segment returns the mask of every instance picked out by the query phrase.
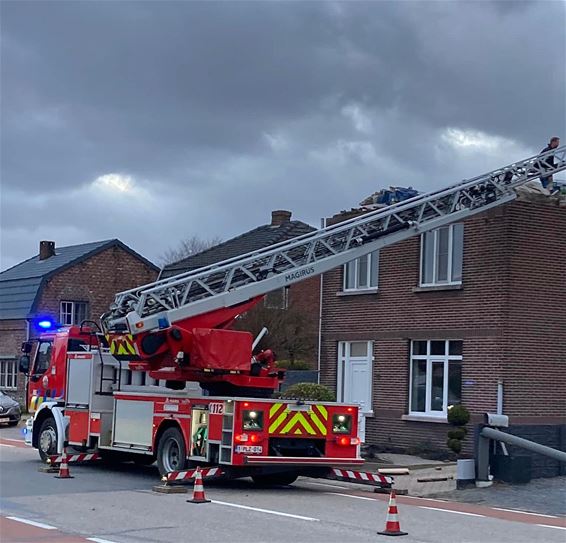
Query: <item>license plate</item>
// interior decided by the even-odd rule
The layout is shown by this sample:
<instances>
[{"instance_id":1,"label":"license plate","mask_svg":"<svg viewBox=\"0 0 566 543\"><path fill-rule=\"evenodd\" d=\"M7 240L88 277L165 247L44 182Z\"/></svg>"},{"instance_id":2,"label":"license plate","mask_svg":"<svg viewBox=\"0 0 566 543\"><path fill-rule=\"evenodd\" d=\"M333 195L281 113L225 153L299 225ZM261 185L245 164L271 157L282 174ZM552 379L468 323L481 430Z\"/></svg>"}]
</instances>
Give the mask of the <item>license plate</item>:
<instances>
[{"instance_id":1,"label":"license plate","mask_svg":"<svg viewBox=\"0 0 566 543\"><path fill-rule=\"evenodd\" d=\"M264 451L262 446L253 446L237 445L235 449L236 454L237 453L245 453L260 454Z\"/></svg>"},{"instance_id":2,"label":"license plate","mask_svg":"<svg viewBox=\"0 0 566 543\"><path fill-rule=\"evenodd\" d=\"M0 418L0 423L6 423L10 421L10 419L8 418Z\"/></svg>"}]
</instances>

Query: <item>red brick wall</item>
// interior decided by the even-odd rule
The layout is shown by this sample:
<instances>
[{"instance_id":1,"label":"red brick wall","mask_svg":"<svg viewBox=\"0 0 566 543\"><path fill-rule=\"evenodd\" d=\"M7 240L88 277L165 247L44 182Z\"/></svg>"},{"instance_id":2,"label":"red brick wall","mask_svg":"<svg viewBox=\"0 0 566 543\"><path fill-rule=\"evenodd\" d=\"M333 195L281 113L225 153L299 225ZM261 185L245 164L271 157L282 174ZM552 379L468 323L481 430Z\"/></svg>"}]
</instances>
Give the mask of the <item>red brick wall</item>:
<instances>
[{"instance_id":1,"label":"red brick wall","mask_svg":"<svg viewBox=\"0 0 566 543\"><path fill-rule=\"evenodd\" d=\"M419 282L420 238L413 238L382 250L380 255L379 290L377 294L336 296L342 289L342 267L324 275L324 289L322 335L323 341L321 382L336 388L337 341L374 340L373 393L374 418L368 419L365 439L370 443L407 447L426 441L445 448L447 425L440 423L409 422L401 419L408 409L409 369L409 343L411 339L463 339L463 402L477 418L484 412L496 410L497 381L503 378L505 389L505 411L513 421L523 416L538 417L540 422L549 422L565 412L566 384L566 292L564 276L566 265L566 209L543 204L514 203L465 220L464 241L463 284L460 290L413 292ZM547 286L540 284L546 270L550 276ZM466 441L468 451L473 441L470 436Z\"/></svg>"},{"instance_id":2,"label":"red brick wall","mask_svg":"<svg viewBox=\"0 0 566 543\"><path fill-rule=\"evenodd\" d=\"M0 320L0 359L6 360L16 358L16 366L18 363L18 359L21 354L20 350L22 342L26 341L26 322L23 320ZM18 374L17 380L18 390L3 389L6 393L22 403L24 403L25 393L25 378L22 374Z\"/></svg>"},{"instance_id":3,"label":"red brick wall","mask_svg":"<svg viewBox=\"0 0 566 543\"><path fill-rule=\"evenodd\" d=\"M308 318L308 329L312 337L312 343L313 347L310 354L305 358L313 370L317 370L318 348L318 338L320 307L320 277L313 277L295 284L290 287L289 292L289 305L300 310Z\"/></svg>"},{"instance_id":4,"label":"red brick wall","mask_svg":"<svg viewBox=\"0 0 566 543\"><path fill-rule=\"evenodd\" d=\"M504 371L505 409L514 416L515 424L533 422L533 417L553 416L563 422L566 415L566 208L534 203L518 203L508 209L510 258L509 281L509 310L505 336L507 343Z\"/></svg>"},{"instance_id":5,"label":"red brick wall","mask_svg":"<svg viewBox=\"0 0 566 543\"><path fill-rule=\"evenodd\" d=\"M107 311L117 292L129 289L153 281L157 278L157 272L134 256L120 247L111 247L57 274L47 281L40 298L37 310L51 315L59 319L60 301L85 301L89 303L89 318L98 322L101 315Z\"/></svg>"}]
</instances>

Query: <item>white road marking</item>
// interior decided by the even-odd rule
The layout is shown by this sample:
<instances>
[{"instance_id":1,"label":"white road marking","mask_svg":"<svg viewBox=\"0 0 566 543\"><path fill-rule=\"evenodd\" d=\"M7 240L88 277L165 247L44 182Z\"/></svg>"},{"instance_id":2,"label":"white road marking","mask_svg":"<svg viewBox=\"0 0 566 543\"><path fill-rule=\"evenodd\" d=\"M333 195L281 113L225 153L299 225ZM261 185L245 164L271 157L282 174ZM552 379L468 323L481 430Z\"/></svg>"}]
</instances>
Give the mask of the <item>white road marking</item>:
<instances>
[{"instance_id":1,"label":"white road marking","mask_svg":"<svg viewBox=\"0 0 566 543\"><path fill-rule=\"evenodd\" d=\"M536 524L536 526L542 527L553 528L562 530L566 530L566 527L557 526L549 525L540 524Z\"/></svg>"},{"instance_id":2,"label":"white road marking","mask_svg":"<svg viewBox=\"0 0 566 543\"><path fill-rule=\"evenodd\" d=\"M87 540L92 542L95 543L116 543L109 540L99 538L95 537L91 537L93 538L86 538Z\"/></svg>"},{"instance_id":3,"label":"white road marking","mask_svg":"<svg viewBox=\"0 0 566 543\"><path fill-rule=\"evenodd\" d=\"M432 502L447 503L448 501L449 500L434 499L425 497L411 496L403 496L405 500L406 499L417 500L434 501Z\"/></svg>"},{"instance_id":4,"label":"white road marking","mask_svg":"<svg viewBox=\"0 0 566 543\"><path fill-rule=\"evenodd\" d=\"M325 492L325 494L335 495L340 496L351 498L364 500L377 501L375 498L372 498L359 496L347 494L334 492Z\"/></svg>"},{"instance_id":5,"label":"white road marking","mask_svg":"<svg viewBox=\"0 0 566 543\"><path fill-rule=\"evenodd\" d=\"M5 518L12 520L26 524L45 529L50 530L55 530L58 528L46 524L16 517L13 516L9 516Z\"/></svg>"},{"instance_id":6,"label":"white road marking","mask_svg":"<svg viewBox=\"0 0 566 543\"><path fill-rule=\"evenodd\" d=\"M324 483L309 481L300 481L300 482L312 485L316 485L320 486L338 488L343 489L347 489L350 487L328 483Z\"/></svg>"},{"instance_id":7,"label":"white road marking","mask_svg":"<svg viewBox=\"0 0 566 543\"><path fill-rule=\"evenodd\" d=\"M16 446L2 443L0 443L0 446L3 447L16 448Z\"/></svg>"},{"instance_id":8,"label":"white road marking","mask_svg":"<svg viewBox=\"0 0 566 543\"><path fill-rule=\"evenodd\" d=\"M549 515L531 512L501 508L493 507L492 509L509 512L537 516L551 518L560 518L557 516L553 515Z\"/></svg>"},{"instance_id":9,"label":"white road marking","mask_svg":"<svg viewBox=\"0 0 566 543\"><path fill-rule=\"evenodd\" d=\"M10 441L20 443L25 443L23 439L5 438L0 438L5 441Z\"/></svg>"},{"instance_id":10,"label":"white road marking","mask_svg":"<svg viewBox=\"0 0 566 543\"><path fill-rule=\"evenodd\" d=\"M320 519L292 514L276 511L264 509L248 506L215 500L211 500L213 503L228 506L244 509L256 511L271 514L287 517L296 518L301 520L312 521L319 521Z\"/></svg>"},{"instance_id":11,"label":"white road marking","mask_svg":"<svg viewBox=\"0 0 566 543\"><path fill-rule=\"evenodd\" d=\"M469 516L480 517L484 517L484 515L471 513L460 511L453 510L440 508L431 507L423 506L417 506L424 509L426 509L440 511L450 513L459 514Z\"/></svg>"}]
</instances>

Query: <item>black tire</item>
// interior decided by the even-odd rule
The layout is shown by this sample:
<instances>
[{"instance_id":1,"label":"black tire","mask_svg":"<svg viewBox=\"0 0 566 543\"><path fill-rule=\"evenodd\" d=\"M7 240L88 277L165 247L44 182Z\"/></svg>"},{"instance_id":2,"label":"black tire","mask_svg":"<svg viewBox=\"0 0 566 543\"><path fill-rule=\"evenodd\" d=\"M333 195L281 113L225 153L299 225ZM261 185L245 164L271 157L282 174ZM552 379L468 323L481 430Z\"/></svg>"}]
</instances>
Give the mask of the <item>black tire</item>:
<instances>
[{"instance_id":1,"label":"black tire","mask_svg":"<svg viewBox=\"0 0 566 543\"><path fill-rule=\"evenodd\" d=\"M11 427L17 426L19 422L20 421L10 421L12 422L8 422L8 426Z\"/></svg>"},{"instance_id":2,"label":"black tire","mask_svg":"<svg viewBox=\"0 0 566 543\"><path fill-rule=\"evenodd\" d=\"M186 447L183 436L180 430L172 427L165 430L159 439L157 450L157 462L159 473L163 476L172 471L179 471L184 469L187 465L187 456Z\"/></svg>"},{"instance_id":3,"label":"black tire","mask_svg":"<svg viewBox=\"0 0 566 543\"><path fill-rule=\"evenodd\" d=\"M55 421L53 417L48 417L41 423L39 431L38 442L37 440L39 454L42 461L46 463L48 458L53 455L57 454L57 429Z\"/></svg>"},{"instance_id":4,"label":"black tire","mask_svg":"<svg viewBox=\"0 0 566 543\"><path fill-rule=\"evenodd\" d=\"M290 485L295 482L298 477L298 474L288 473L279 473L275 474L258 475L252 476L254 483L258 486L266 487Z\"/></svg>"}]
</instances>

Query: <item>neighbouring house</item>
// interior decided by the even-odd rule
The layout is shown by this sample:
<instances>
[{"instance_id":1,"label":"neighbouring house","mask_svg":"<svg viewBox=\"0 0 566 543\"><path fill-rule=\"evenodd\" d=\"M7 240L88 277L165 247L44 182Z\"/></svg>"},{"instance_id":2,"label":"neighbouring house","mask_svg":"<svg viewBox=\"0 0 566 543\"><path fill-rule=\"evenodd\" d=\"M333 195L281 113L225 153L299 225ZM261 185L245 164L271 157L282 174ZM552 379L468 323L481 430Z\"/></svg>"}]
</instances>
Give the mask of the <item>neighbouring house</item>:
<instances>
[{"instance_id":1,"label":"neighbouring house","mask_svg":"<svg viewBox=\"0 0 566 543\"><path fill-rule=\"evenodd\" d=\"M481 423L484 413L500 410L511 418L509 432L566 451L566 208L550 201L526 202L515 201L449 226L409 239L324 274L321 331L321 382L337 390L338 401L359 402L365 413L365 442L379 448L401 450L446 449L447 407L462 402L472 413L472 423ZM539 456L534 463L533 477L560 474L559 463ZM351 210L328 219L328 225L362 214L362 210ZM467 453L474 449L474 435L472 431L464 442Z\"/></svg>"},{"instance_id":2,"label":"neighbouring house","mask_svg":"<svg viewBox=\"0 0 566 543\"><path fill-rule=\"evenodd\" d=\"M263 302L244 315L235 327L248 330L255 334L266 324L270 331L260 344L260 348L273 347L279 359L288 357L297 358L314 370L317 365L317 336L320 302L320 279L317 277L268 293ZM160 277L165 278L213 264L279 243L312 232L315 228L303 222L291 219L292 212L283 210L272 211L271 222L244 233L201 252L187 257L179 261L165 266Z\"/></svg>"},{"instance_id":3,"label":"neighbouring house","mask_svg":"<svg viewBox=\"0 0 566 543\"><path fill-rule=\"evenodd\" d=\"M155 280L159 272L159 268L117 239L64 247L56 247L54 241L40 241L39 254L0 273L0 389L22 402L25 397L25 379L18 375L18 361L21 343L38 336L41 330L38 326L40 320L49 320L60 325L80 324L84 320L90 319L97 322L113 301L115 293Z\"/></svg>"}]
</instances>

